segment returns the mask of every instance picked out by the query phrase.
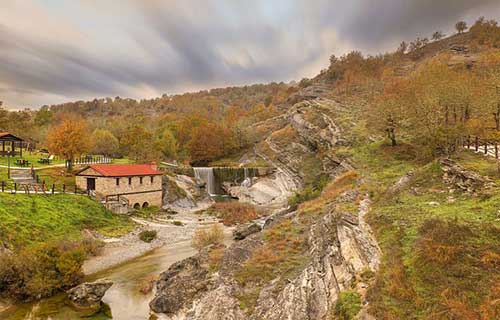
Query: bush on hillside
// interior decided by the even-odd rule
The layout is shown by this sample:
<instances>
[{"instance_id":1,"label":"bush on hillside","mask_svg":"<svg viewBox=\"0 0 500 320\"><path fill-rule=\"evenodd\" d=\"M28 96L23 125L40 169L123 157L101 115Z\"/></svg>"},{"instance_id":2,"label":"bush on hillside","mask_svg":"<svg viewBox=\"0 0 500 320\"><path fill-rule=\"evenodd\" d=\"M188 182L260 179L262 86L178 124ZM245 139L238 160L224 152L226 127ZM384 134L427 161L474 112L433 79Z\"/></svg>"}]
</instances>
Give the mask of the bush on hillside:
<instances>
[{"instance_id":1,"label":"bush on hillside","mask_svg":"<svg viewBox=\"0 0 500 320\"><path fill-rule=\"evenodd\" d=\"M253 205L244 203L236 202L221 202L213 205L208 211L208 213L213 215L222 220L224 225L230 226L251 221L257 219L258 215Z\"/></svg>"},{"instance_id":2,"label":"bush on hillside","mask_svg":"<svg viewBox=\"0 0 500 320\"><path fill-rule=\"evenodd\" d=\"M354 319L361 309L361 301L360 297L358 293L354 291L345 291L340 293L334 309L334 314L337 318L335 319L348 320Z\"/></svg>"},{"instance_id":3,"label":"bush on hillside","mask_svg":"<svg viewBox=\"0 0 500 320\"><path fill-rule=\"evenodd\" d=\"M0 256L0 295L8 296L17 300L32 300L50 296L61 290L65 290L78 284L83 278L83 274L81 268L86 257L90 253L95 253L96 244L91 244L91 239L83 241L69 241L65 240L24 248L15 254L11 253L5 253Z\"/></svg>"},{"instance_id":4,"label":"bush on hillside","mask_svg":"<svg viewBox=\"0 0 500 320\"><path fill-rule=\"evenodd\" d=\"M157 231L155 230L146 230L139 233L139 235L140 240L141 240L148 243L152 242L157 236Z\"/></svg>"},{"instance_id":5,"label":"bush on hillside","mask_svg":"<svg viewBox=\"0 0 500 320\"><path fill-rule=\"evenodd\" d=\"M214 224L212 227L208 228L199 229L195 231L192 241L192 246L199 251L211 245L216 245L222 243L224 239L224 235L222 227L218 224Z\"/></svg>"}]
</instances>

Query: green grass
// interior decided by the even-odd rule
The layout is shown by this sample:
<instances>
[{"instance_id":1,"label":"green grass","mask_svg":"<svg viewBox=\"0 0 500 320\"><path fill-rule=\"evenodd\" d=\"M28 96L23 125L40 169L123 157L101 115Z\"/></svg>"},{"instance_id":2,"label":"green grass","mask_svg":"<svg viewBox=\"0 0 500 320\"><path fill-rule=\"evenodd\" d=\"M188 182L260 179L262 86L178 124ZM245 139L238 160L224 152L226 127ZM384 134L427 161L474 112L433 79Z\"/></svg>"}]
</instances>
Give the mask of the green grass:
<instances>
[{"instance_id":1,"label":"green grass","mask_svg":"<svg viewBox=\"0 0 500 320\"><path fill-rule=\"evenodd\" d=\"M500 262L500 217L498 206L500 199L500 189L480 190L476 195L455 191L451 194L449 189L457 189L444 184L442 174L439 162L419 163L412 160L410 146L391 147L378 143L357 148L354 156L361 175L366 179L365 186L376 200L367 219L374 229L383 254L381 267L376 277L375 283L369 292L371 311L377 318L402 319L473 319L485 317L487 307L495 293L495 281L500 280L500 271L496 267ZM496 163L482 156L467 152L456 155L456 160L466 168L497 180ZM415 173L409 185L397 194L386 194L386 189L411 169Z\"/></svg>"},{"instance_id":2,"label":"green grass","mask_svg":"<svg viewBox=\"0 0 500 320\"><path fill-rule=\"evenodd\" d=\"M127 158L121 158L119 159L113 159L112 162L114 164L131 164L135 163L135 161L131 159Z\"/></svg>"},{"instance_id":3,"label":"green grass","mask_svg":"<svg viewBox=\"0 0 500 320\"><path fill-rule=\"evenodd\" d=\"M351 320L356 318L354 317L358 314L362 307L361 304L361 299L358 293L354 291L350 290L346 291L340 293L337 301L335 307L334 311L335 319L344 320Z\"/></svg>"},{"instance_id":4,"label":"green grass","mask_svg":"<svg viewBox=\"0 0 500 320\"><path fill-rule=\"evenodd\" d=\"M40 167L47 166L47 164L44 164L38 163L38 160L42 158L46 158L47 154L40 153L36 152L24 152L23 150L23 157L15 156L17 157L11 157L10 159L10 163L11 167L19 167L15 164L17 159L22 159L27 160L35 167ZM8 162L8 158L4 156L0 156L0 165L7 166ZM51 161L51 165L59 164L63 164L64 160L59 159L56 157L55 159Z\"/></svg>"},{"instance_id":5,"label":"green grass","mask_svg":"<svg viewBox=\"0 0 500 320\"><path fill-rule=\"evenodd\" d=\"M82 229L90 229L109 236L116 236L121 235L133 229L133 223L126 217L113 214L96 202L83 196L62 195L48 196L31 196L19 194L15 195L7 194L0 194L0 240L10 243L15 247L20 247L41 242L66 238L71 239L80 239Z\"/></svg>"}]
</instances>

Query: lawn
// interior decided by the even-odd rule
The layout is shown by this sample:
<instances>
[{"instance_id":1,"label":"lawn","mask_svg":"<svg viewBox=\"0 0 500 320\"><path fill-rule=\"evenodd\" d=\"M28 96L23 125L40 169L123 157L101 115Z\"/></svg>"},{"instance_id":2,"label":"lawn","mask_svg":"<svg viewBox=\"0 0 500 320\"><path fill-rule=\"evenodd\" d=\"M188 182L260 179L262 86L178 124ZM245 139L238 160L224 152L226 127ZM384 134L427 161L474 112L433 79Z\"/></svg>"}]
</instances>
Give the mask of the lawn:
<instances>
[{"instance_id":1,"label":"lawn","mask_svg":"<svg viewBox=\"0 0 500 320\"><path fill-rule=\"evenodd\" d=\"M497 187L487 190L480 190L472 194L461 192L443 182L442 177L443 173L438 162L421 163L414 161L414 152L408 144L394 148L380 143L357 147L354 156L359 173L365 178L364 188L370 192L374 201L368 220L374 229L383 253L382 262L374 286L368 291L372 315L382 319L488 319L494 307L500 276L500 217L498 211L500 192ZM455 160L465 167L498 181L495 162L480 155L465 151L455 155ZM396 193L386 193L386 189L411 169L414 173L411 183Z\"/></svg>"},{"instance_id":2,"label":"lawn","mask_svg":"<svg viewBox=\"0 0 500 320\"><path fill-rule=\"evenodd\" d=\"M40 167L48 165L46 164L42 164L38 162L39 159L47 157L47 154L35 152L23 152L23 157L15 156L17 157L10 157L10 161L11 167L19 167L19 166L15 164L18 159L28 160L34 167ZM2 156L0 156L0 165L5 166L9 165L8 164L8 157ZM55 159L51 161L50 165L59 164L63 164L65 160L62 160L56 157Z\"/></svg>"},{"instance_id":3,"label":"lawn","mask_svg":"<svg viewBox=\"0 0 500 320\"><path fill-rule=\"evenodd\" d=\"M87 229L95 231L108 236L116 236L121 235L133 229L135 225L127 217L114 214L103 207L98 203L84 196L64 195L45 196L39 195L22 195L0 194L0 241L9 243L15 247L20 247L49 240L64 239L80 239L82 230Z\"/></svg>"}]
</instances>

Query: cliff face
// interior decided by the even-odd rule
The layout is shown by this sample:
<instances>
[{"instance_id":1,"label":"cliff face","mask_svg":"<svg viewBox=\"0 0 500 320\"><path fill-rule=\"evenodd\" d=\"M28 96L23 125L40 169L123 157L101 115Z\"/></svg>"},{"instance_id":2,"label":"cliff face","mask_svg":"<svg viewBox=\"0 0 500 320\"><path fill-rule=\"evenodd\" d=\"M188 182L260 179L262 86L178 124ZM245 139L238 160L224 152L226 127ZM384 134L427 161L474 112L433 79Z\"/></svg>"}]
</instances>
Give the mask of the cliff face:
<instances>
[{"instance_id":1,"label":"cliff face","mask_svg":"<svg viewBox=\"0 0 500 320\"><path fill-rule=\"evenodd\" d=\"M263 138L257 149L259 155L277 168L273 186L282 193L267 204L280 204L283 208L268 218L262 231L235 243L226 249L216 272L207 267L210 254L204 251L195 257L176 264L160 276L155 299L150 304L152 311L166 319L329 319L339 294L343 290L353 288L363 295L366 284L361 274L373 272L377 269L380 259L380 251L368 226L364 221L364 216L369 209L370 200L355 190L342 190L338 193L325 195L311 217L301 209L287 209L286 197L326 175L334 178L351 169L349 164L335 155L336 149L348 143L344 138L343 129L334 122L334 113L344 107L333 101L317 98L296 103L281 116L256 125L255 130ZM255 254L265 248L272 229L284 222L304 228L303 241L298 257L301 262L295 265L292 273L278 273L265 281L253 284L242 284L239 275ZM251 307L246 306L242 298L250 292L256 295ZM247 197L251 198L253 190L239 190L239 194L247 193ZM355 204L356 210L346 210L349 204Z\"/></svg>"}]
</instances>

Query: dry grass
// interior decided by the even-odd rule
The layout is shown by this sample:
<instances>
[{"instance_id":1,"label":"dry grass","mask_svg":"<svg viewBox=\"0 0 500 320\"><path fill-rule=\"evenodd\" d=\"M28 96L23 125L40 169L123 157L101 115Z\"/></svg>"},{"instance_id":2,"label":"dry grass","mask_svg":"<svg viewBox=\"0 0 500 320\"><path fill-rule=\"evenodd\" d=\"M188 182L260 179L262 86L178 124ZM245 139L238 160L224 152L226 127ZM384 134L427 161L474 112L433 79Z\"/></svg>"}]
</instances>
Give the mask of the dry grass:
<instances>
[{"instance_id":1,"label":"dry grass","mask_svg":"<svg viewBox=\"0 0 500 320\"><path fill-rule=\"evenodd\" d=\"M272 280L278 278L282 281L286 279L291 279L302 269L309 259L306 250L306 230L305 226L294 223L290 220L286 220L264 231L264 245L253 252L252 256L248 259L242 267L236 274L236 279L243 289L243 293L238 297L241 303L242 308L251 313L259 292L263 286Z\"/></svg>"},{"instance_id":2,"label":"dry grass","mask_svg":"<svg viewBox=\"0 0 500 320\"><path fill-rule=\"evenodd\" d=\"M304 202L299 205L299 212L304 214L321 212L322 209L329 203L333 202L340 194L353 188L358 176L355 171L349 171L339 176L329 183L323 190L320 196L314 199Z\"/></svg>"},{"instance_id":3,"label":"dry grass","mask_svg":"<svg viewBox=\"0 0 500 320\"><path fill-rule=\"evenodd\" d=\"M210 270L214 272L218 270L223 257L225 251L225 247L223 246L219 246L221 247L215 247L209 252L208 261L210 268Z\"/></svg>"},{"instance_id":4,"label":"dry grass","mask_svg":"<svg viewBox=\"0 0 500 320\"><path fill-rule=\"evenodd\" d=\"M228 226L232 226L237 224L244 223L254 220L258 218L258 214L255 209L253 205L237 202L221 202L213 205L208 211L208 213L213 215L222 220L224 225Z\"/></svg>"},{"instance_id":5,"label":"dry grass","mask_svg":"<svg viewBox=\"0 0 500 320\"><path fill-rule=\"evenodd\" d=\"M211 245L217 245L222 243L224 239L224 235L222 227L218 224L214 224L209 228L205 228L197 229L194 234L192 241L192 245L195 249L200 250Z\"/></svg>"}]
</instances>

